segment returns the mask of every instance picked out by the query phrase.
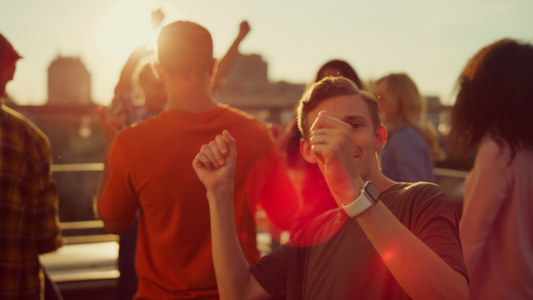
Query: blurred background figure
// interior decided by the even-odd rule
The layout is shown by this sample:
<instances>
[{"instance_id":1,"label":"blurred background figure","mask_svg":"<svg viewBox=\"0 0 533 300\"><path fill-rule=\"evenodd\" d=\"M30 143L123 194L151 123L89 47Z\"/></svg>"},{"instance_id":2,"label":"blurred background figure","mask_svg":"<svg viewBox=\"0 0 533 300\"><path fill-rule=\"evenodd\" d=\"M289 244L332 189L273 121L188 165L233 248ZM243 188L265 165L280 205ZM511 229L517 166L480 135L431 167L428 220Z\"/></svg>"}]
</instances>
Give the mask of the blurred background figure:
<instances>
[{"instance_id":1,"label":"blurred background figure","mask_svg":"<svg viewBox=\"0 0 533 300\"><path fill-rule=\"evenodd\" d=\"M156 115L165 109L166 101L166 95L163 83L156 75L152 66L153 58L149 56L140 60L132 74L133 86L134 93L136 96L138 105L143 108L143 113L140 114L139 121L143 120Z\"/></svg>"},{"instance_id":2,"label":"blurred background figure","mask_svg":"<svg viewBox=\"0 0 533 300\"><path fill-rule=\"evenodd\" d=\"M398 73L388 75L378 80L373 87L373 93L378 101L380 110L380 116L388 133L387 143L380 153L382 172L389 178L395 181L406 182L416 182L421 181L434 182L434 161L442 158L443 153L439 146L438 135L434 126L426 120L426 107L425 100L421 95L414 81L405 73Z\"/></svg>"},{"instance_id":3,"label":"blurred background figure","mask_svg":"<svg viewBox=\"0 0 533 300\"><path fill-rule=\"evenodd\" d=\"M151 69L151 64L154 59L154 50L149 48L144 43L134 49L128 58L121 72L119 79L115 88L115 94L108 111L109 118L116 119L123 126L130 125L156 115L163 110L166 103L166 96L162 82L157 78L155 74ZM164 15L160 9L152 12L151 14L152 34L155 35L161 24L164 19Z\"/></svg>"},{"instance_id":4,"label":"blurred background figure","mask_svg":"<svg viewBox=\"0 0 533 300\"><path fill-rule=\"evenodd\" d=\"M316 216L328 210L338 207L331 194L324 178L317 164L308 163L303 157L300 151L301 134L298 129L296 118L288 124L284 133L277 136L283 153L284 153L291 177L295 184L298 190L300 198L303 202L297 228ZM359 77L354 68L348 63L342 60L334 59L321 66L314 77L313 81L309 83L308 87L326 77L331 76L335 77L342 76L347 78L354 82L359 89L366 90L367 86Z\"/></svg>"},{"instance_id":5,"label":"blurred background figure","mask_svg":"<svg viewBox=\"0 0 533 300\"><path fill-rule=\"evenodd\" d=\"M25 117L4 105L3 100L6 95L6 84L14 78L17 62L21 57L5 37L0 35L0 159L0 300L18 299L44 299L44 273L39 261L39 254L54 251L62 245L59 223L57 189L51 175L52 158L49 140L45 134ZM51 299L62 299L59 294L54 294L53 283L49 282Z\"/></svg>"},{"instance_id":6,"label":"blurred background figure","mask_svg":"<svg viewBox=\"0 0 533 300\"><path fill-rule=\"evenodd\" d=\"M360 90L367 90L367 86L359 77L355 70L350 64L345 61L337 59L335 59L327 62L321 66L314 78L313 82L309 83L308 87L326 77L331 76L335 77L342 76L347 78L353 81Z\"/></svg>"},{"instance_id":7,"label":"blurred background figure","mask_svg":"<svg viewBox=\"0 0 533 300\"><path fill-rule=\"evenodd\" d=\"M215 95L222 86L226 83L227 77L233 66L239 54L239 47L241 43L249 33L251 29L249 23L246 21L242 21L239 26L239 30L238 34L236 38L224 56L220 60L217 64L215 74L211 81L210 88L211 93Z\"/></svg>"},{"instance_id":8,"label":"blurred background figure","mask_svg":"<svg viewBox=\"0 0 533 300\"><path fill-rule=\"evenodd\" d=\"M465 261L470 277L470 299L533 299L533 193L533 45L508 39L504 39L484 47L469 60L459 77L457 99L451 115L451 131L449 137L451 148L458 154L466 154L478 149L473 168L465 182L464 203L460 231Z\"/></svg>"}]
</instances>

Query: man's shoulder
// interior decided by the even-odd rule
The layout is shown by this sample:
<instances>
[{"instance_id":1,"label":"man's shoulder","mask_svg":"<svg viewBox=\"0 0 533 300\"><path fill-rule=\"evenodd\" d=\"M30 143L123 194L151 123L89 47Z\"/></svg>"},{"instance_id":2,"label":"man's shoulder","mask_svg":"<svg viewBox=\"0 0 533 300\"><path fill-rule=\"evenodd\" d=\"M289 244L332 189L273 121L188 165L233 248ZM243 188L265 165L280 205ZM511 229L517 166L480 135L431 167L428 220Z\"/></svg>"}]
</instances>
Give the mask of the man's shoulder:
<instances>
[{"instance_id":1,"label":"man's shoulder","mask_svg":"<svg viewBox=\"0 0 533 300\"><path fill-rule=\"evenodd\" d=\"M382 193L381 199L386 203L408 205L408 206L421 207L430 204L443 203L452 203L450 199L440 186L436 184L428 182L420 182L410 183L402 182L395 185Z\"/></svg>"},{"instance_id":2,"label":"man's shoulder","mask_svg":"<svg viewBox=\"0 0 533 300\"><path fill-rule=\"evenodd\" d=\"M425 191L429 192L436 193L442 192L442 188L438 185L434 183L430 182L421 181L417 182L404 182L396 184L396 186L400 189L407 191Z\"/></svg>"},{"instance_id":3,"label":"man's shoulder","mask_svg":"<svg viewBox=\"0 0 533 300\"><path fill-rule=\"evenodd\" d=\"M117 138L121 140L128 140L130 139L137 140L144 135L150 136L163 128L162 124L157 124L160 122L155 122L155 118L151 117L141 121L141 122L133 124L122 130L118 133Z\"/></svg>"},{"instance_id":4,"label":"man's shoulder","mask_svg":"<svg viewBox=\"0 0 533 300\"><path fill-rule=\"evenodd\" d=\"M270 131L265 124L253 116L239 109L232 107L228 105L222 105L221 107L226 115L226 117L231 120L226 124L230 125L230 128L227 128L234 137L238 140L239 136L242 136L241 139L249 140L251 139L256 140L262 140L270 142L273 138Z\"/></svg>"},{"instance_id":5,"label":"man's shoulder","mask_svg":"<svg viewBox=\"0 0 533 300\"><path fill-rule=\"evenodd\" d=\"M430 182L421 181L417 182L398 182L388 189L383 192L384 193L398 193L409 192L428 191L435 192L442 191L442 188L438 185L434 183Z\"/></svg>"},{"instance_id":6,"label":"man's shoulder","mask_svg":"<svg viewBox=\"0 0 533 300\"><path fill-rule=\"evenodd\" d=\"M243 124L264 130L266 129L266 126L255 117L248 113L244 111L234 107L224 104L220 105L220 106L228 117L233 119L235 122Z\"/></svg>"},{"instance_id":7,"label":"man's shoulder","mask_svg":"<svg viewBox=\"0 0 533 300\"><path fill-rule=\"evenodd\" d=\"M8 128L16 134L26 135L33 140L40 144L41 143L49 144L48 137L31 121L23 115L16 111L2 104L2 115L1 115L4 128Z\"/></svg>"}]
</instances>

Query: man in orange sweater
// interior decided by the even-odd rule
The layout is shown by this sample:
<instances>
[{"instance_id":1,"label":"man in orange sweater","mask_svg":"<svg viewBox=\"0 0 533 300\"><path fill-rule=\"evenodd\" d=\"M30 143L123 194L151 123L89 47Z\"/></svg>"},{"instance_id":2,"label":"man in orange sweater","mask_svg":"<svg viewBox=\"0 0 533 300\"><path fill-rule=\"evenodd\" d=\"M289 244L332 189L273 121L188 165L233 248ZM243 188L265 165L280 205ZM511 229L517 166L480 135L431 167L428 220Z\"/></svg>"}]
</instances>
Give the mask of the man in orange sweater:
<instances>
[{"instance_id":1,"label":"man in orange sweater","mask_svg":"<svg viewBox=\"0 0 533 300\"><path fill-rule=\"evenodd\" d=\"M212 258L209 210L205 188L196 175L191 164L199 148L213 139L222 129L229 129L237 138L240 157L236 172L235 193L235 219L241 247L249 264L259 260L259 253L256 247L256 227L254 219L255 210L258 205L264 209L274 225L284 230L290 229L298 209L296 195L288 177L279 151L274 139L264 125L247 114L216 102L210 95L209 86L216 64L212 54L212 41L209 32L198 24L179 21L166 26L162 29L158 38L158 55L155 67L165 86L168 102L167 108L161 113L119 133L110 148L106 170L104 174L99 204L99 212L107 231L120 234L131 224L140 206L136 263L136 269L139 281L136 299L179 299L186 298L219 299ZM107 130L113 130L108 123Z\"/></svg>"}]
</instances>

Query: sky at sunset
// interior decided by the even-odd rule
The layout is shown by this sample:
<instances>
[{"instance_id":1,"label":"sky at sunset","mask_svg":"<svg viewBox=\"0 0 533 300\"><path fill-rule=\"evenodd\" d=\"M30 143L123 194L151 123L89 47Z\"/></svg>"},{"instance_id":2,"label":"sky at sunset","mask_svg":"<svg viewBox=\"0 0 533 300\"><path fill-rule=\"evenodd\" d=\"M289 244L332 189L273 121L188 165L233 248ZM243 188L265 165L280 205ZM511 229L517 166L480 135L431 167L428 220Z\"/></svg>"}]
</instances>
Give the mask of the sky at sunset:
<instances>
[{"instance_id":1,"label":"sky at sunset","mask_svg":"<svg viewBox=\"0 0 533 300\"><path fill-rule=\"evenodd\" d=\"M343 59L350 63L365 80L376 79L391 72L406 72L412 77L424 94L440 96L443 103L451 103L455 80L468 59L480 48L496 40L507 37L533 42L533 0L458 0L436 1L427 0L381 1L336 0L320 1L288 0L174 0L170 1L126 0L0 0L0 30L25 58L18 62L14 81L8 84L7 91L20 104L44 104L47 97L47 68L57 56L79 56L91 74L92 97L97 104L109 105L121 69L131 51L138 45L153 39L150 24L150 11L160 8L165 14L164 25L176 20L195 21L208 29L213 37L216 57L221 57L236 37L240 20L249 20L252 30L239 49L245 54L258 53L268 62L269 80L308 83L321 65L332 58Z\"/></svg>"}]
</instances>

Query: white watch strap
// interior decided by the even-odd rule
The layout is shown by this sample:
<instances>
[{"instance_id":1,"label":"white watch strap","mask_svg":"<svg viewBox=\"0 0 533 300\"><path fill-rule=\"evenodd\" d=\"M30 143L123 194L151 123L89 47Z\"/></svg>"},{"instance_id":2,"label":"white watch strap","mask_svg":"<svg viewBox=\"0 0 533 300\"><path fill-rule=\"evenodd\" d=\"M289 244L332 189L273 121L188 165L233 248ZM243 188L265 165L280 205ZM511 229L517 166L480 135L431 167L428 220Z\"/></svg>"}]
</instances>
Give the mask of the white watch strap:
<instances>
[{"instance_id":1,"label":"white watch strap","mask_svg":"<svg viewBox=\"0 0 533 300\"><path fill-rule=\"evenodd\" d=\"M351 217L354 217L365 211L367 209L374 204L373 201L370 200L368 196L364 190L362 190L360 196L357 198L351 203L347 205L342 204L342 207L347 214Z\"/></svg>"}]
</instances>

